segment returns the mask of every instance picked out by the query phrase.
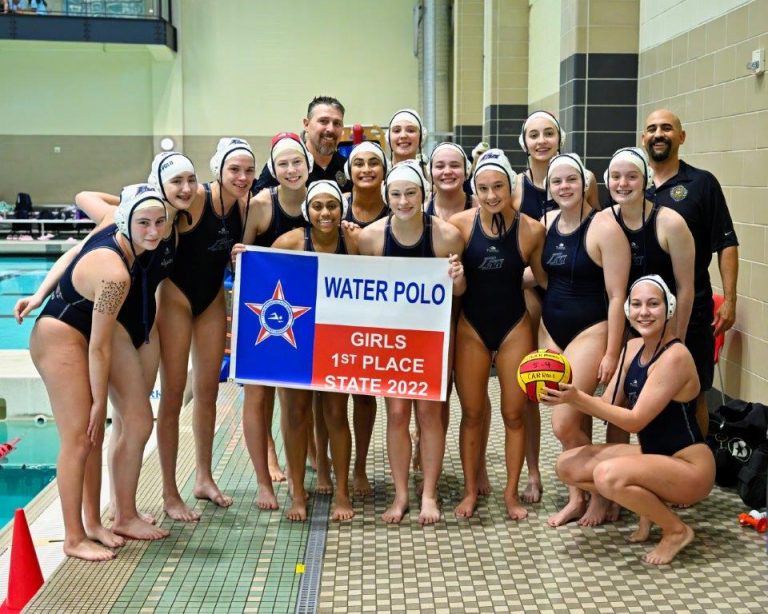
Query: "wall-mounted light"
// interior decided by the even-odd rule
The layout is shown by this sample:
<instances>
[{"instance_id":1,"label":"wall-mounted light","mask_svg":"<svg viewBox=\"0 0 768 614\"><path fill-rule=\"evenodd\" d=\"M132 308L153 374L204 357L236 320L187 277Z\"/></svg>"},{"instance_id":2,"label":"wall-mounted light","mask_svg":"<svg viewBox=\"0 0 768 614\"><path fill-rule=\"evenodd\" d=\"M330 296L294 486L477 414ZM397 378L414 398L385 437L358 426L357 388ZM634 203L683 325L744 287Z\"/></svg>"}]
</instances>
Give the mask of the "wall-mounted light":
<instances>
[{"instance_id":1,"label":"wall-mounted light","mask_svg":"<svg viewBox=\"0 0 768 614\"><path fill-rule=\"evenodd\" d=\"M160 148L164 151L169 151L173 150L175 145L174 140L170 137L163 137L160 141Z\"/></svg>"}]
</instances>

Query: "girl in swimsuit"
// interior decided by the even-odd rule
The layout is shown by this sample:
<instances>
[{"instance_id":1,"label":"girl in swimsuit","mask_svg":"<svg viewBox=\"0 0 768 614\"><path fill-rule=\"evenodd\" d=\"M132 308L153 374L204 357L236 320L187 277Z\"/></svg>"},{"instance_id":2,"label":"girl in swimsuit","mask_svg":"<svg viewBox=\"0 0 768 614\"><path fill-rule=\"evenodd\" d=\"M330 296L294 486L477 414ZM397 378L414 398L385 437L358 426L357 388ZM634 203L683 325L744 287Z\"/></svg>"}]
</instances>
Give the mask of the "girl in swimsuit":
<instances>
[{"instance_id":1,"label":"girl in swimsuit","mask_svg":"<svg viewBox=\"0 0 768 614\"><path fill-rule=\"evenodd\" d=\"M601 216L612 217L619 225L630 243L632 258L629 280L630 284L645 274L659 274L677 298L677 308L673 325L676 336L681 339L685 338L693 302L694 290L694 266L695 248L693 238L683 217L674 210L664 207L657 207L645 197L646 188L652 184L652 171L644 149L632 147L619 150L613 155L606 173L606 185L609 189L612 199L616 204L601 212Z\"/></svg>"},{"instance_id":2,"label":"girl in swimsuit","mask_svg":"<svg viewBox=\"0 0 768 614\"><path fill-rule=\"evenodd\" d=\"M273 244L274 248L291 250L341 254L357 254L357 249L354 234L355 230L342 221L345 213L342 209L343 197L336 182L323 180L311 183L308 188L306 202L302 205L304 217L311 226L295 229L280 236ZM302 521L307 517L304 481L310 417L313 403L313 391L286 388L278 390L283 410L283 427L288 469L293 487L292 505L285 515L291 520ZM324 392L321 405L330 436L331 457L336 477L336 490L331 520L350 520L354 515L350 498L348 480L351 452L351 435L347 417L347 394ZM347 230L342 232L342 223Z\"/></svg>"},{"instance_id":3,"label":"girl in swimsuit","mask_svg":"<svg viewBox=\"0 0 768 614\"><path fill-rule=\"evenodd\" d=\"M345 171L352 184L352 191L344 219L363 228L378 220L387 216L389 209L383 196L382 187L388 168L388 163L381 147L376 142L364 141L353 148L345 166ZM354 394L353 399L353 420L356 455L353 473L353 493L358 496L369 496L373 491L366 472L367 456L376 416L376 396Z\"/></svg>"},{"instance_id":4,"label":"girl in swimsuit","mask_svg":"<svg viewBox=\"0 0 768 614\"><path fill-rule=\"evenodd\" d=\"M361 231L359 237L360 253L366 255L404 257L433 257L448 258L449 274L454 280L454 294L460 294L464 288L463 270L460 259L463 246L459 234L452 225L437 218L426 216L423 212L426 190L426 181L416 161L406 161L395 166L387 177L385 189L391 212L388 218L377 221ZM395 486L395 499L381 517L387 523L399 523L409 507L408 478L412 449L409 431L413 403L411 399L387 398L387 447L390 466ZM441 401L420 401L416 403L416 418L421 428L422 461L424 480L418 521L422 524L434 524L441 518L437 497L437 481L441 470L445 444L445 434L441 412Z\"/></svg>"},{"instance_id":5,"label":"girl in swimsuit","mask_svg":"<svg viewBox=\"0 0 768 614\"><path fill-rule=\"evenodd\" d=\"M116 324L121 307L137 277L130 272L136 259L158 247L165 231L166 213L162 196L144 184L127 188L122 193L115 228L93 236L66 269L54 293L35 324L30 339L31 357L46 386L61 439L61 449L57 466L58 484L65 526L64 551L67 555L88 560L107 560L115 557L109 547L122 546L122 539L101 525L99 500L101 467L101 449L106 416L109 375L115 356L136 353L128 331ZM114 478L118 486L118 518L114 526L132 532L137 524L144 524L135 511L135 494L141 458L141 452L125 466L115 467ZM121 384L132 398L123 399L122 408L149 405L138 361L134 360L121 373Z\"/></svg>"},{"instance_id":6,"label":"girl in swimsuit","mask_svg":"<svg viewBox=\"0 0 768 614\"><path fill-rule=\"evenodd\" d=\"M515 195L515 205L520 212L536 220L545 220L545 214L558 208L556 202L549 196L545 186L548 166L553 157L559 154L566 142L566 134L555 117L547 111L535 111L525 120L519 138L520 147L527 155L527 169L519 174ZM526 502L534 503L539 501L543 489L540 476L539 461L541 421L538 404L528 400L525 413L526 427L526 462L528 469L528 482L521 498ZM525 289L526 307L531 318L534 333L538 335L541 317L543 290L540 286ZM594 209L599 209L597 183L590 171L586 171L588 187L585 201Z\"/></svg>"},{"instance_id":7,"label":"girl in swimsuit","mask_svg":"<svg viewBox=\"0 0 768 614\"><path fill-rule=\"evenodd\" d=\"M695 365L690 353L675 335L675 328L668 322L675 310L675 298L659 275L643 276L632 285L625 308L627 318L641 337L627 342L624 353L635 358L615 372L607 390L613 391L614 401L593 397L571 384L560 384L560 390L547 390L542 401L552 405L567 404L589 416L609 421L624 430L638 434L639 444L586 445L566 451L558 458L557 471L562 480L580 489L590 490L635 512L640 516L640 528L629 537L630 542L647 541L652 522L663 530L660 542L642 557L645 562L655 565L669 564L693 539L694 533L666 503L690 506L706 497L714 484L715 466L713 454L705 443L695 418L695 402L700 388Z\"/></svg>"},{"instance_id":8,"label":"girl in swimsuit","mask_svg":"<svg viewBox=\"0 0 768 614\"><path fill-rule=\"evenodd\" d=\"M585 204L587 175L579 157L574 154L560 154L551 161L548 172L548 186L560 212L549 217L547 233L541 263L547 274L547 279L539 338L539 345L564 354L572 363L582 366L574 375L574 386L592 395L599 383L606 384L617 367L623 331L622 306L626 291L630 259L629 245L617 225L606 218L598 216ZM584 493L577 488L569 487L569 500L564 508L549 518L548 525L555 527L579 518L582 526L594 526L605 521L609 511L609 503L599 496L593 496L588 510ZM566 404L554 407L552 413L553 431L566 450L590 443L590 436L582 426L582 413Z\"/></svg>"},{"instance_id":9,"label":"girl in swimsuit","mask_svg":"<svg viewBox=\"0 0 768 614\"><path fill-rule=\"evenodd\" d=\"M473 189L480 207L452 216L451 221L459 230L464 242L467 289L462 299L462 312L457 325L454 369L462 413L460 446L464 479L464 498L454 511L459 518L468 518L474 514L478 493L478 473L484 426L489 408L487 402L489 370L495 361L501 389L501 413L504 421L507 480L504 497L510 519L524 519L528 514L518 498L518 484L525 451L525 432L523 420L525 398L516 381L516 371L520 361L534 346L533 333L525 307L522 286L523 272L529 262L539 280L544 277L540 264L540 255L545 231L540 223L518 213L512 205L516 178L504 153L497 149L489 149L479 160L472 178Z\"/></svg>"},{"instance_id":10,"label":"girl in swimsuit","mask_svg":"<svg viewBox=\"0 0 768 614\"><path fill-rule=\"evenodd\" d=\"M224 270L229 263L232 246L242 235L242 216L255 172L255 159L248 142L237 138L221 138L210 164L214 183L198 185L187 214L176 224L179 235L175 265L169 278L159 286L157 323L160 338L162 391L157 422L158 448L163 478L163 495L165 511L175 520L195 520L199 515L185 504L179 493L176 481L180 411L182 406L191 349L193 370L193 422L196 474L193 495L222 507L231 506L232 498L222 493L212 477L212 453L220 370L225 347L227 322L223 284Z\"/></svg>"},{"instance_id":11,"label":"girl in swimsuit","mask_svg":"<svg viewBox=\"0 0 768 614\"><path fill-rule=\"evenodd\" d=\"M251 244L269 248L282 235L297 228L303 228L307 223L300 209L306 196L306 181L315 161L297 134L283 132L273 137L268 168L279 183L277 187L263 190L251 199L248 205L242 241L233 247L233 257ZM272 436L272 422L275 394L275 387L256 385L245 385L243 405L243 433L256 475L258 484L257 506L262 509L278 509L278 504L272 485L272 481L284 481L286 477L279 465Z\"/></svg>"},{"instance_id":12,"label":"girl in swimsuit","mask_svg":"<svg viewBox=\"0 0 768 614\"><path fill-rule=\"evenodd\" d=\"M188 210L198 186L195 170L190 160L178 152L166 152L156 156L152 163L148 183L162 194L169 207L165 234L156 252L143 254L138 266L146 268L147 288L143 291L138 284L134 287L118 315L119 323L127 310L130 318L135 320L145 296L148 303L146 327L150 330L146 343L144 326L140 320L134 344L143 375L148 398L155 385L160 357L158 333L154 325L156 313L155 289L171 273L178 239L175 227L176 212ZM115 409L113 416L108 455L110 472L116 463L125 464L121 457L123 453L131 450L141 458L143 432L152 429L154 420L151 412L142 407L135 411L121 405L121 399L132 399L131 388L125 388L123 374L127 364L134 364L136 358L130 352L128 356L114 356L112 366L122 377L110 380L110 393ZM97 225L93 235L112 225L120 197L110 194L86 191L77 194L75 202ZM19 320L40 304L55 287L66 267L80 252L85 241L72 248L58 260L34 295L17 303L15 313ZM130 528L118 521L116 528L127 537L154 539L167 535L167 531L147 526L156 522L150 514L138 514L145 525L135 524ZM111 480L110 519L115 519L115 481ZM129 427L125 434L125 440L120 444L124 429L124 415L129 420ZM191 511L188 520L195 520L200 516L197 512Z\"/></svg>"}]
</instances>

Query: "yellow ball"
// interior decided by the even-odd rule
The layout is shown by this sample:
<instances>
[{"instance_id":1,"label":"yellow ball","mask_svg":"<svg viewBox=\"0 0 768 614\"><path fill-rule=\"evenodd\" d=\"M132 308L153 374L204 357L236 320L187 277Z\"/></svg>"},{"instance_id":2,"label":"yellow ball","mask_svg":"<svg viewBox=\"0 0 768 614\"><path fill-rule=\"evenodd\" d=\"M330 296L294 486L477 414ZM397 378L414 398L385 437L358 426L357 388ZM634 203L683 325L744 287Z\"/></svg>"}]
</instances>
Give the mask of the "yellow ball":
<instances>
[{"instance_id":1,"label":"yellow ball","mask_svg":"<svg viewBox=\"0 0 768 614\"><path fill-rule=\"evenodd\" d=\"M571 365L565 356L548 349L539 349L525 356L518 367L517 380L521 388L530 400L538 402L545 388L557 389L560 382L571 383Z\"/></svg>"}]
</instances>

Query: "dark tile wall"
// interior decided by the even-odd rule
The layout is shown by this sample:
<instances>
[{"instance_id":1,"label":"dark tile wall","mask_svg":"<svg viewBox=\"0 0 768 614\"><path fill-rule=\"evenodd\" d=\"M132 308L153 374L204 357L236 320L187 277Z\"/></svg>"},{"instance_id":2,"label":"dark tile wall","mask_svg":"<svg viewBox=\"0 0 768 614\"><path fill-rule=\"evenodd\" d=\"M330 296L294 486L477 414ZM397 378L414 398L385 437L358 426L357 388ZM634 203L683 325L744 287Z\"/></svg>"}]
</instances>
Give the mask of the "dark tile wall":
<instances>
[{"instance_id":1,"label":"dark tile wall","mask_svg":"<svg viewBox=\"0 0 768 614\"><path fill-rule=\"evenodd\" d=\"M573 55L560 62L560 120L568 135L566 150L578 153L602 185L602 176L614 151L621 147L636 145L637 88L638 54L582 54ZM600 191L601 202L607 201L607 193L601 184Z\"/></svg>"},{"instance_id":2,"label":"dark tile wall","mask_svg":"<svg viewBox=\"0 0 768 614\"><path fill-rule=\"evenodd\" d=\"M525 154L519 147L518 138L523 123L528 114L528 105L503 105L491 105L485 108L484 117L483 132L490 146L503 149L508 157L514 170L520 170L526 167L527 160Z\"/></svg>"},{"instance_id":3,"label":"dark tile wall","mask_svg":"<svg viewBox=\"0 0 768 614\"><path fill-rule=\"evenodd\" d=\"M467 156L471 156L471 151L482 139L483 125L454 125L454 137L453 141L462 147L467 155Z\"/></svg>"}]
</instances>

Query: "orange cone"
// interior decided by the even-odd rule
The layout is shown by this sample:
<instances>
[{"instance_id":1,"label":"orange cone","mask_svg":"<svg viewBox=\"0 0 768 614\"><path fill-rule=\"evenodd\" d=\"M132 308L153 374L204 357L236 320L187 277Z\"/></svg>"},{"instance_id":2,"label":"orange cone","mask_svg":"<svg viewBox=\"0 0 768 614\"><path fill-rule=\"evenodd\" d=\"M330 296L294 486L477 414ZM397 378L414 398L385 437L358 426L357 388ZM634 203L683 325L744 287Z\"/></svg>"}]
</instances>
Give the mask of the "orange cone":
<instances>
[{"instance_id":1,"label":"orange cone","mask_svg":"<svg viewBox=\"0 0 768 614\"><path fill-rule=\"evenodd\" d=\"M41 570L23 509L17 509L14 516L13 536L7 597L0 607L0 614L15 614L21 611L38 591L44 582Z\"/></svg>"}]
</instances>

